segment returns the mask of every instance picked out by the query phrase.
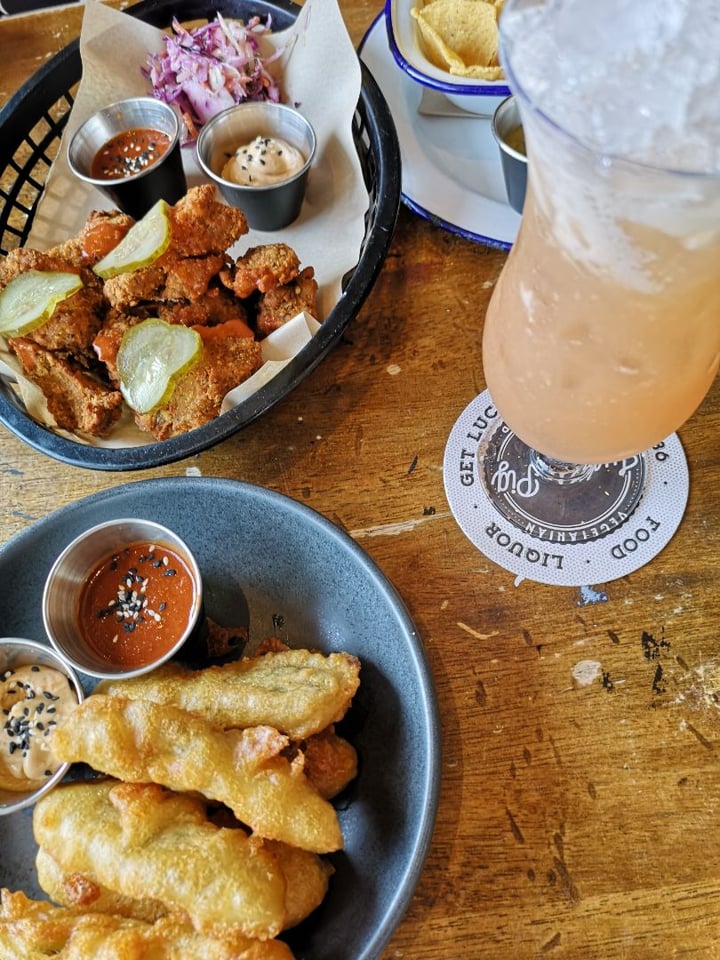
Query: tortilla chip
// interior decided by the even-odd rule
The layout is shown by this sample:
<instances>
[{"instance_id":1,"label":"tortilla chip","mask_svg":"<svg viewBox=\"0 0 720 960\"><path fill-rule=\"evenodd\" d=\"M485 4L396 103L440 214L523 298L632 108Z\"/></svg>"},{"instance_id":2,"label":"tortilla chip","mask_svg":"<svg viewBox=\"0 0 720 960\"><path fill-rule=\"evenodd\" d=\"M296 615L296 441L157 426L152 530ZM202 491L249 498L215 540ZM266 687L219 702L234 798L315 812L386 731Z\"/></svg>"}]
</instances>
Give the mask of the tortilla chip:
<instances>
[{"instance_id":1,"label":"tortilla chip","mask_svg":"<svg viewBox=\"0 0 720 960\"><path fill-rule=\"evenodd\" d=\"M454 75L489 80L501 80L504 75L498 59L498 16L503 0L494 3L483 0L432 0L421 8L413 7L411 13L417 22L425 52L432 63Z\"/></svg>"}]
</instances>

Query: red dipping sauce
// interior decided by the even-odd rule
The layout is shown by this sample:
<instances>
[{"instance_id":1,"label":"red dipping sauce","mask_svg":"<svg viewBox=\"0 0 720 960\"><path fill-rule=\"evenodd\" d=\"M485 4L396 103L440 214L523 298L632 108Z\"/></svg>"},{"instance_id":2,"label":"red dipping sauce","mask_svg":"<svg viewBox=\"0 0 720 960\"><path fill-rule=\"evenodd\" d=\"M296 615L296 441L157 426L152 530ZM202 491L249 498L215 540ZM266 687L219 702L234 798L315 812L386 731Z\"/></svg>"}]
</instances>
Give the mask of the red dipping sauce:
<instances>
[{"instance_id":1,"label":"red dipping sauce","mask_svg":"<svg viewBox=\"0 0 720 960\"><path fill-rule=\"evenodd\" d=\"M195 608L196 587L189 565L179 553L163 544L144 542L132 544L102 560L91 573L81 593L79 607L79 627L84 640L103 659L116 665L133 668L153 663L171 650L188 628Z\"/></svg>"},{"instance_id":2,"label":"red dipping sauce","mask_svg":"<svg viewBox=\"0 0 720 960\"><path fill-rule=\"evenodd\" d=\"M153 129L137 128L117 134L101 147L93 158L90 169L90 176L97 180L119 180L135 175L152 166L168 151L171 142L169 135Z\"/></svg>"}]
</instances>

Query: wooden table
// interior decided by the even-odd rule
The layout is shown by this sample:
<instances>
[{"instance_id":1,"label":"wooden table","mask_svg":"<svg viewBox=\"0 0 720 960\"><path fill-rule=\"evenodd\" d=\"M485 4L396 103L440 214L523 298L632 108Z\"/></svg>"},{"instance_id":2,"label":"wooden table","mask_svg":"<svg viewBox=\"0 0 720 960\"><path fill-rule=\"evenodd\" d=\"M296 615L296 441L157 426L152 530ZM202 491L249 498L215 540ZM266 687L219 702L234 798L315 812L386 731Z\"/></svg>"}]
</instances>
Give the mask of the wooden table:
<instances>
[{"instance_id":1,"label":"wooden table","mask_svg":"<svg viewBox=\"0 0 720 960\"><path fill-rule=\"evenodd\" d=\"M484 386L480 341L484 311L505 254L449 234L403 210L384 270L349 334L310 377L268 415L211 451L159 470L129 474L86 471L56 463L0 430L3 541L55 509L90 493L147 476L180 476L190 471L257 482L313 506L346 530L380 566L404 596L424 642L435 679L443 730L442 789L437 824L427 864L408 911L383 956L387 960L445 960L449 957L627 960L631 958L720 957L720 657L717 559L720 555L720 390L717 385L681 434L690 465L692 490L683 524L665 551L643 570L592 592L520 583L472 547L449 512L443 488L443 451L459 412ZM5 100L43 61L80 31L81 11L72 8L0 21L0 100ZM352 38L358 43L380 8L378 0L340 0ZM602 665L593 683L581 684L573 676L582 660Z\"/></svg>"}]
</instances>

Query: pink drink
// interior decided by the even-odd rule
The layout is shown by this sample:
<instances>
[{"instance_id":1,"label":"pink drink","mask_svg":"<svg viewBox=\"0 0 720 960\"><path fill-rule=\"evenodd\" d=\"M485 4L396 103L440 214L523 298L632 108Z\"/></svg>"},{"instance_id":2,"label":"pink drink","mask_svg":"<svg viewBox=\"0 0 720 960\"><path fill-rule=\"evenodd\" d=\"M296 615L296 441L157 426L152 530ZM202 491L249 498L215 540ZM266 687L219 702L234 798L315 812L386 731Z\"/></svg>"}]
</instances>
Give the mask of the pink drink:
<instances>
[{"instance_id":1,"label":"pink drink","mask_svg":"<svg viewBox=\"0 0 720 960\"><path fill-rule=\"evenodd\" d=\"M658 143L665 150L672 133L664 116L660 138L641 130L642 150L637 159L619 159L643 118L623 116L623 103L588 125L575 100L566 114L558 106L556 116L587 128L573 137L539 111L513 71L515 50L511 39L507 46L511 84L519 99L528 147L530 180L520 233L495 290L485 321L483 360L488 387L501 416L521 439L547 456L578 463L603 463L622 459L657 444L689 418L705 396L717 372L720 355L720 163L715 155L694 148L691 164L683 152L693 131L687 134L675 154L657 156ZM508 0L506 12L528 5ZM563 9L563 0L550 0L546 7ZM668 95L667 74L662 74L663 95ZM613 142L613 125L625 125ZM592 114L591 90L585 113ZM612 97L612 87L604 87L605 97ZM677 127L683 117L671 117Z\"/></svg>"}]
</instances>

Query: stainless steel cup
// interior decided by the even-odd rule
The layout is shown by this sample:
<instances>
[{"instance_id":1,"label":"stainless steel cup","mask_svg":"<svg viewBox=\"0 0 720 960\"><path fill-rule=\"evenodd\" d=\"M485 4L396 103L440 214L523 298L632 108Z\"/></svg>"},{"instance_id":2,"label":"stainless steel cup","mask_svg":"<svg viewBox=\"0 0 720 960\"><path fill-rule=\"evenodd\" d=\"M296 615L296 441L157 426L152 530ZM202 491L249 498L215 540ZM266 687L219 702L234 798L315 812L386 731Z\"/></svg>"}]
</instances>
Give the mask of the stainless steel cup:
<instances>
[{"instance_id":1,"label":"stainless steel cup","mask_svg":"<svg viewBox=\"0 0 720 960\"><path fill-rule=\"evenodd\" d=\"M28 639L12 637L0 638L0 676L7 670L14 670L22 666L30 666L35 665L48 667L58 671L66 676L78 702L82 701L85 695L81 682L68 662L47 644ZM64 763L39 787L19 792L0 788L0 816L16 812L29 806L59 783L68 771L70 764Z\"/></svg>"},{"instance_id":2,"label":"stainless steel cup","mask_svg":"<svg viewBox=\"0 0 720 960\"><path fill-rule=\"evenodd\" d=\"M203 126L197 141L197 154L200 165L206 174L217 184L227 203L242 210L251 228L264 231L278 230L293 222L299 215L304 197L308 175L316 150L316 137L310 122L296 110L285 105L267 101L243 103L220 112ZM281 138L303 153L306 162L296 174L281 182L264 186L250 186L237 184L224 179L221 174L225 163L240 146L252 142L257 136Z\"/></svg>"},{"instance_id":3,"label":"stainless steel cup","mask_svg":"<svg viewBox=\"0 0 720 960\"><path fill-rule=\"evenodd\" d=\"M499 148L508 201L511 207L518 213L522 213L525 199L527 179L527 156L508 144L507 137L521 125L520 113L514 97L510 95L500 103L494 112L492 120L492 131Z\"/></svg>"},{"instance_id":4,"label":"stainless steel cup","mask_svg":"<svg viewBox=\"0 0 720 960\"><path fill-rule=\"evenodd\" d=\"M134 518L122 518L94 526L78 536L59 555L49 573L43 592L42 611L45 629L52 646L79 671L97 678L111 678L136 676L148 672L178 653L195 632L203 610L201 573L193 554L183 540L171 530L152 521ZM126 667L106 661L86 643L78 626L78 613L83 587L97 564L110 554L132 544L144 541L166 544L182 556L189 568L193 579L195 590L192 608L185 631L165 654L153 662L137 667Z\"/></svg>"},{"instance_id":5,"label":"stainless steel cup","mask_svg":"<svg viewBox=\"0 0 720 960\"><path fill-rule=\"evenodd\" d=\"M161 198L173 205L186 194L187 186L182 160L180 140L181 126L178 116L172 107L151 97L138 97L117 102L103 108L86 120L75 133L68 148L68 161L71 169L78 178L102 191L119 209L138 220ZM167 152L151 165L137 173L115 180L98 179L91 176L91 165L98 151L113 137L133 129L154 129L167 135L171 141Z\"/></svg>"}]
</instances>

